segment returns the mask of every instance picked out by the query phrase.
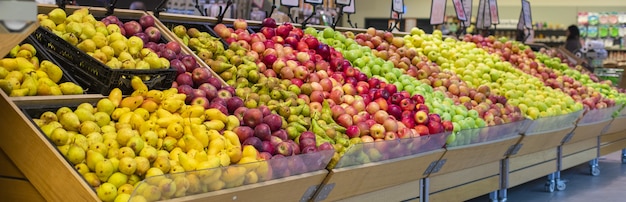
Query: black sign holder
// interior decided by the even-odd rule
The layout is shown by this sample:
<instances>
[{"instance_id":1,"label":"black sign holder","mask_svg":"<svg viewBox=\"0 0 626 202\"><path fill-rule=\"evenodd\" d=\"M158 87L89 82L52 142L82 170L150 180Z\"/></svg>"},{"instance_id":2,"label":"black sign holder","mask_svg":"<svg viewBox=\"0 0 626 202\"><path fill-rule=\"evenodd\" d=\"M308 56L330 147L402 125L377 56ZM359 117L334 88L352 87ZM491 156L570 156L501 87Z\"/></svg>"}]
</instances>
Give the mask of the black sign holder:
<instances>
[{"instance_id":1,"label":"black sign holder","mask_svg":"<svg viewBox=\"0 0 626 202\"><path fill-rule=\"evenodd\" d=\"M268 14L267 10L266 12L265 10L266 18L271 18L272 15L274 11L277 8L276 4L276 0L272 0L272 5L269 12L269 15ZM290 18L291 20L291 16L290 14L288 15Z\"/></svg>"},{"instance_id":2,"label":"black sign holder","mask_svg":"<svg viewBox=\"0 0 626 202\"><path fill-rule=\"evenodd\" d=\"M404 14L404 0L402 0L402 10L401 12L397 10L396 11L394 0L391 0L392 6L391 4L390 20L393 20L393 23L390 24L387 31L391 32L394 30L402 31L400 29L400 23L402 19L402 15ZM392 15L397 14L397 18Z\"/></svg>"},{"instance_id":3,"label":"black sign holder","mask_svg":"<svg viewBox=\"0 0 626 202\"><path fill-rule=\"evenodd\" d=\"M199 5L199 0L195 0L195 6L194 6L199 12L201 16L207 16L207 13L206 9L202 9L202 6Z\"/></svg>"},{"instance_id":4,"label":"black sign holder","mask_svg":"<svg viewBox=\"0 0 626 202\"><path fill-rule=\"evenodd\" d=\"M156 5L158 6L154 8L153 12L155 17L158 18L159 18L160 14L160 12L166 11L166 8L164 8L166 4L169 1L167 0L162 0L160 4ZM197 1L196 2L197 4Z\"/></svg>"},{"instance_id":5,"label":"black sign holder","mask_svg":"<svg viewBox=\"0 0 626 202\"><path fill-rule=\"evenodd\" d=\"M316 10L318 5L321 5L321 3L318 3L308 2L305 0L304 3L309 4L311 4L313 8L311 14L312 15L310 15L304 19L302 23L301 22L302 29L306 28L306 25L307 27L309 21L312 17L316 15ZM297 18L296 19L297 21Z\"/></svg>"}]
</instances>

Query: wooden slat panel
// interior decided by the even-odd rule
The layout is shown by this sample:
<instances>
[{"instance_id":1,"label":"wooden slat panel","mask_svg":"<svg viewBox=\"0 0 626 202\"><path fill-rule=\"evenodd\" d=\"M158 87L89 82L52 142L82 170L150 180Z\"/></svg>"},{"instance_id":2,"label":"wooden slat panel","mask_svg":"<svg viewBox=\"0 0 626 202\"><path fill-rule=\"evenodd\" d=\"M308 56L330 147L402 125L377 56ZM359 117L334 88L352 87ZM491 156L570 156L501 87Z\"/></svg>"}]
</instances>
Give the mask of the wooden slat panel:
<instances>
[{"instance_id":1,"label":"wooden slat panel","mask_svg":"<svg viewBox=\"0 0 626 202\"><path fill-rule=\"evenodd\" d=\"M607 131L607 133L613 133L626 131L626 117L618 117L614 119L609 128Z\"/></svg>"},{"instance_id":2,"label":"wooden slat panel","mask_svg":"<svg viewBox=\"0 0 626 202\"><path fill-rule=\"evenodd\" d=\"M556 171L556 160L546 162L542 163L513 172L509 172L509 188L514 187L523 183L531 181L538 178L547 176L547 175Z\"/></svg>"},{"instance_id":3,"label":"wooden slat panel","mask_svg":"<svg viewBox=\"0 0 626 202\"><path fill-rule=\"evenodd\" d=\"M26 178L21 172L3 151L0 148L0 176L2 177L6 177L17 178L26 180Z\"/></svg>"},{"instance_id":4,"label":"wooden slat panel","mask_svg":"<svg viewBox=\"0 0 626 202\"><path fill-rule=\"evenodd\" d=\"M572 138L569 142L576 142L594 138L600 135L601 135L602 130L609 124L610 124L611 120L607 120L609 121L606 121L594 124L586 125L582 125L577 126L573 133L575 133Z\"/></svg>"},{"instance_id":5,"label":"wooden slat panel","mask_svg":"<svg viewBox=\"0 0 626 202\"><path fill-rule=\"evenodd\" d=\"M589 161L597 157L597 150L594 148L585 151L568 156L563 158L563 163L562 170L564 170L581 164Z\"/></svg>"},{"instance_id":6,"label":"wooden slat panel","mask_svg":"<svg viewBox=\"0 0 626 202\"><path fill-rule=\"evenodd\" d=\"M557 150L555 147L554 149L550 149L521 156L514 157L509 159L509 171L514 171L525 168L526 167L548 161L555 160L557 157ZM556 171L556 164L553 170L554 171Z\"/></svg>"},{"instance_id":7,"label":"wooden slat panel","mask_svg":"<svg viewBox=\"0 0 626 202\"><path fill-rule=\"evenodd\" d=\"M6 55L10 52L11 49L18 45L25 39L35 30L39 27L39 23L35 22L30 25L23 30L22 32L18 33L9 33L5 32L2 30L0 30L0 39L2 39L2 43L0 43L0 56L4 57Z\"/></svg>"},{"instance_id":8,"label":"wooden slat panel","mask_svg":"<svg viewBox=\"0 0 626 202\"><path fill-rule=\"evenodd\" d=\"M480 196L499 189L499 176L495 176L467 184L440 192L431 194L429 200L433 202L437 202L464 201Z\"/></svg>"},{"instance_id":9,"label":"wooden slat panel","mask_svg":"<svg viewBox=\"0 0 626 202\"><path fill-rule=\"evenodd\" d=\"M571 155L571 154L586 150L588 149L597 147L597 139L587 139L587 140L576 142L571 142L564 145L563 146L562 155L565 156Z\"/></svg>"},{"instance_id":10,"label":"wooden slat panel","mask_svg":"<svg viewBox=\"0 0 626 202\"><path fill-rule=\"evenodd\" d=\"M489 163L498 161L505 158L505 154L508 149L519 141L522 135L501 140L480 144L455 147L447 150L441 160L447 160L439 172L429 175L430 177L440 175L457 171Z\"/></svg>"},{"instance_id":11,"label":"wooden slat panel","mask_svg":"<svg viewBox=\"0 0 626 202\"><path fill-rule=\"evenodd\" d=\"M614 152L620 151L625 148L626 148L626 139L622 139L622 140L617 141L601 146L600 151L600 156L602 156L610 154Z\"/></svg>"},{"instance_id":12,"label":"wooden slat panel","mask_svg":"<svg viewBox=\"0 0 626 202\"><path fill-rule=\"evenodd\" d=\"M418 180L426 176L422 175L431 162L439 160L446 150L441 149L414 157L397 159L395 160L372 163L361 166L357 166L339 169L334 169L327 180L326 184L334 184L334 188L330 193L327 199L329 201L335 201L341 199L359 195Z\"/></svg>"},{"instance_id":13,"label":"wooden slat panel","mask_svg":"<svg viewBox=\"0 0 626 202\"><path fill-rule=\"evenodd\" d=\"M217 191L185 197L175 199L169 201L194 201L198 202L215 201L255 201L260 202L291 201L300 201L306 191L311 187L318 187L327 175L328 171L323 170L321 171L283 178L275 180L258 183L230 189Z\"/></svg>"},{"instance_id":14,"label":"wooden slat panel","mask_svg":"<svg viewBox=\"0 0 626 202\"><path fill-rule=\"evenodd\" d=\"M41 201L42 202L46 201L36 189L28 181L24 180L15 179L9 178L4 178L0 177L0 198L4 201L20 201L37 202Z\"/></svg>"},{"instance_id":15,"label":"wooden slat panel","mask_svg":"<svg viewBox=\"0 0 626 202\"><path fill-rule=\"evenodd\" d=\"M523 155L541 151L552 148L555 148L560 145L564 137L571 132L573 128L570 128L557 131L545 133L529 135L525 135L520 142L522 145L521 149L519 150L517 154L510 156L511 157Z\"/></svg>"},{"instance_id":16,"label":"wooden slat panel","mask_svg":"<svg viewBox=\"0 0 626 202\"><path fill-rule=\"evenodd\" d=\"M96 201L98 198L91 188L65 159L37 128L33 123L21 113L17 106L10 102L8 97L4 92L0 92L0 112L6 120L0 122L0 127L4 132L0 137L0 147L10 158L24 175L46 200L51 201Z\"/></svg>"},{"instance_id":17,"label":"wooden slat panel","mask_svg":"<svg viewBox=\"0 0 626 202\"><path fill-rule=\"evenodd\" d=\"M491 163L482 165L475 167L462 170L442 175L435 176L430 178L430 191L435 192L453 187L459 185L500 174L500 162L496 161Z\"/></svg>"},{"instance_id":18,"label":"wooden slat panel","mask_svg":"<svg viewBox=\"0 0 626 202\"><path fill-rule=\"evenodd\" d=\"M626 139L626 131L620 131L622 132L611 133L607 133L606 135L602 135L600 136L601 146L602 144L606 144L619 140ZM624 125L626 125L625 123Z\"/></svg>"},{"instance_id":19,"label":"wooden slat panel","mask_svg":"<svg viewBox=\"0 0 626 202\"><path fill-rule=\"evenodd\" d=\"M419 196L419 191L420 181L418 180L407 183L391 187L381 190L363 194L353 197L340 200L338 201L345 202L352 202L375 201L404 201L408 199L413 199Z\"/></svg>"}]
</instances>

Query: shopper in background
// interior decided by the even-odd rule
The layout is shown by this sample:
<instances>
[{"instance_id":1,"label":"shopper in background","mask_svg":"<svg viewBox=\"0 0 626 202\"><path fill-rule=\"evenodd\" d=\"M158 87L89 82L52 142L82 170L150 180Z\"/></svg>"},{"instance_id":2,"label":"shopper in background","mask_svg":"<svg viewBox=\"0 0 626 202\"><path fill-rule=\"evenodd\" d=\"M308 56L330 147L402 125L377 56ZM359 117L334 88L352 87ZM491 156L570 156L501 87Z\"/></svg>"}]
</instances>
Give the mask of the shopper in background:
<instances>
[{"instance_id":1,"label":"shopper in background","mask_svg":"<svg viewBox=\"0 0 626 202\"><path fill-rule=\"evenodd\" d=\"M580 32L577 26L575 25L570 25L566 31L567 37L566 43L565 44L565 48L572 53L574 53L582 48L582 43L580 37Z\"/></svg>"},{"instance_id":2,"label":"shopper in background","mask_svg":"<svg viewBox=\"0 0 626 202\"><path fill-rule=\"evenodd\" d=\"M146 9L145 4L143 2L139 1L135 1L131 3L129 9L134 10L141 10L145 11Z\"/></svg>"}]
</instances>

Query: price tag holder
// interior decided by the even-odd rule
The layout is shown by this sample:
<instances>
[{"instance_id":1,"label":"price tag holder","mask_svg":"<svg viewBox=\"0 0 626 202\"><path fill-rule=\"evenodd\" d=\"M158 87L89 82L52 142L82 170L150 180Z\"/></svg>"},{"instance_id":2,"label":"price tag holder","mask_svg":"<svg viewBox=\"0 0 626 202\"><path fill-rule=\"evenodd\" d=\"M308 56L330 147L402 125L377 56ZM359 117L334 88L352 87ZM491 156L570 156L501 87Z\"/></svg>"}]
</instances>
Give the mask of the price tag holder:
<instances>
[{"instance_id":1,"label":"price tag holder","mask_svg":"<svg viewBox=\"0 0 626 202\"><path fill-rule=\"evenodd\" d=\"M298 0L281 0L280 3L282 5L288 7L299 7L300 5L300 1Z\"/></svg>"},{"instance_id":2,"label":"price tag holder","mask_svg":"<svg viewBox=\"0 0 626 202\"><path fill-rule=\"evenodd\" d=\"M526 0L522 0L522 10L521 10L517 28L519 30L524 30L524 28L531 29L532 29L532 17L530 5L530 2Z\"/></svg>"},{"instance_id":3,"label":"price tag holder","mask_svg":"<svg viewBox=\"0 0 626 202\"><path fill-rule=\"evenodd\" d=\"M335 4L338 6L349 6L351 5L353 1L351 0L335 0Z\"/></svg>"},{"instance_id":4,"label":"price tag holder","mask_svg":"<svg viewBox=\"0 0 626 202\"><path fill-rule=\"evenodd\" d=\"M323 0L304 0L304 3L315 5L319 5L323 4Z\"/></svg>"},{"instance_id":5,"label":"price tag holder","mask_svg":"<svg viewBox=\"0 0 626 202\"><path fill-rule=\"evenodd\" d=\"M463 7L465 12L466 20L464 21L462 21L462 23L464 27L468 27L471 25L472 7L473 7L472 5L473 1L471 0L462 0Z\"/></svg>"},{"instance_id":6,"label":"price tag holder","mask_svg":"<svg viewBox=\"0 0 626 202\"><path fill-rule=\"evenodd\" d=\"M432 25L436 25L443 24L445 19L445 13L447 0L432 0L431 9L430 24Z\"/></svg>"},{"instance_id":7,"label":"price tag holder","mask_svg":"<svg viewBox=\"0 0 626 202\"><path fill-rule=\"evenodd\" d=\"M343 12L347 14L355 14L356 12L355 0L350 0L350 1L349 5L343 7Z\"/></svg>"},{"instance_id":8,"label":"price tag holder","mask_svg":"<svg viewBox=\"0 0 626 202\"><path fill-rule=\"evenodd\" d=\"M489 7L491 19L491 24L499 24L499 13L498 9L497 0L489 0Z\"/></svg>"},{"instance_id":9,"label":"price tag holder","mask_svg":"<svg viewBox=\"0 0 626 202\"><path fill-rule=\"evenodd\" d=\"M453 2L457 17L460 21L466 21L467 19L466 12L463 10L465 9L461 1L462 0L452 0L452 2Z\"/></svg>"},{"instance_id":10,"label":"price tag holder","mask_svg":"<svg viewBox=\"0 0 626 202\"><path fill-rule=\"evenodd\" d=\"M404 0L392 0L392 11L396 12L400 14L404 14Z\"/></svg>"}]
</instances>

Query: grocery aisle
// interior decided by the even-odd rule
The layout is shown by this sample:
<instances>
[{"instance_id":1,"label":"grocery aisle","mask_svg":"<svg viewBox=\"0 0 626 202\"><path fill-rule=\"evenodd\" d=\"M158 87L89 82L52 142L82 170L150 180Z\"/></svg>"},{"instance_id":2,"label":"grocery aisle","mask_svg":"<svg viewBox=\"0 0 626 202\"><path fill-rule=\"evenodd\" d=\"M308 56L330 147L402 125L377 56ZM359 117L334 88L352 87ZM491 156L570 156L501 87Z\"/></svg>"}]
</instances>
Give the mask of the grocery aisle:
<instances>
[{"instance_id":1,"label":"grocery aisle","mask_svg":"<svg viewBox=\"0 0 626 202\"><path fill-rule=\"evenodd\" d=\"M549 193L543 190L547 178L541 178L513 188L508 191L508 202L587 202L591 201L614 202L619 202L626 201L626 164L621 164L621 152L616 152L603 157L599 160L601 172L599 176L593 176L589 175L589 168L587 164L577 166L562 172L562 178L568 180L566 190ZM489 197L486 195L469 201L471 202L489 201Z\"/></svg>"}]
</instances>

